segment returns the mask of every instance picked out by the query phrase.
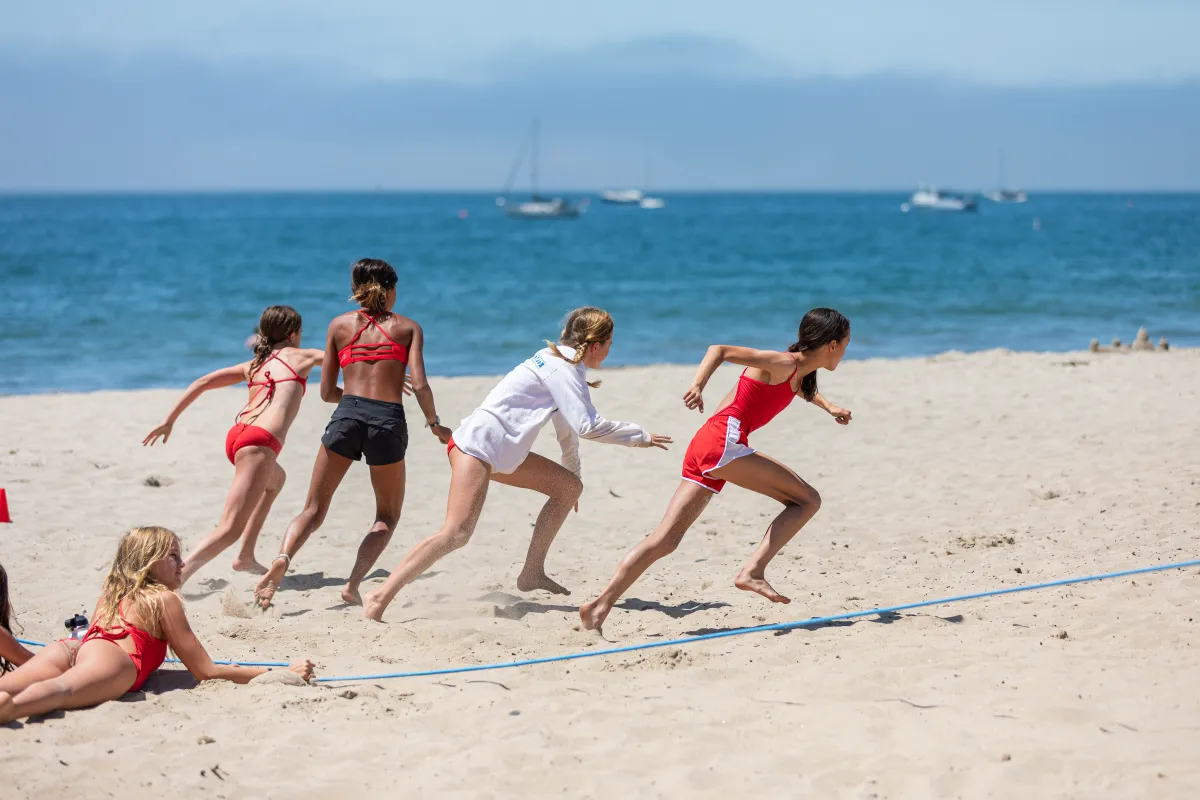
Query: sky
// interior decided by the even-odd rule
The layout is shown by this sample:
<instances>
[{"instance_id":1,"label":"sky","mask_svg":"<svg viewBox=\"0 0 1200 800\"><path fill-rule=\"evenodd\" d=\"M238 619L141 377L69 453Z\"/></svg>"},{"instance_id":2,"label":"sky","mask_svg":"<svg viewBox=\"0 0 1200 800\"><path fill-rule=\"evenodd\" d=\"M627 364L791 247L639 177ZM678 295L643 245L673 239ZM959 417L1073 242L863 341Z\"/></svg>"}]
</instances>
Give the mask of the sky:
<instances>
[{"instance_id":1,"label":"sky","mask_svg":"<svg viewBox=\"0 0 1200 800\"><path fill-rule=\"evenodd\" d=\"M12 112L0 116L0 191L325 188L488 189L501 182L534 113L545 121L545 182L569 188L651 180L664 188L893 188L921 181L975 188L995 182L999 152L1006 152L1010 181L1053 188L1200 188L1200 157L1195 151L1200 100L1200 3L1193 0L971 0L724 1L610 0L600 3L462 0L444 3L268 1L183 4L121 0L32 4L0 0L0 102Z\"/></svg>"}]
</instances>

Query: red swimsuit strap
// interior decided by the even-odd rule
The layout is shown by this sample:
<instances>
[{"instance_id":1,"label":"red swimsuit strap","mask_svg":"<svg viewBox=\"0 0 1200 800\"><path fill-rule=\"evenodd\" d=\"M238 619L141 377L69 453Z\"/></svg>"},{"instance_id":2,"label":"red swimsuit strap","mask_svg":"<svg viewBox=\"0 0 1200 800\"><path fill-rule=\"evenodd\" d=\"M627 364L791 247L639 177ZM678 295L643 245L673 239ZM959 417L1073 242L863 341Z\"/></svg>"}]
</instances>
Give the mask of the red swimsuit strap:
<instances>
[{"instance_id":1,"label":"red swimsuit strap","mask_svg":"<svg viewBox=\"0 0 1200 800\"><path fill-rule=\"evenodd\" d=\"M361 361L370 361L389 360L406 361L407 348L395 342L378 323L375 317L363 313L366 321L346 346L338 350L339 364L343 366ZM364 344L358 344L358 340L367 328L372 326L376 328L387 342Z\"/></svg>"},{"instance_id":2,"label":"red swimsuit strap","mask_svg":"<svg viewBox=\"0 0 1200 800\"><path fill-rule=\"evenodd\" d=\"M254 420L272 402L277 383L294 381L301 383L306 391L306 378L302 378L286 361L278 357L277 351L273 351L263 362L259 367L260 371L273 359L282 364L292 373L292 377L273 378L268 368L260 374L266 379L262 381L255 381L253 374L248 381L249 387L267 386L265 392L258 392L252 397L235 417L235 423L240 422L241 418L252 411L258 411L254 416Z\"/></svg>"},{"instance_id":3,"label":"red swimsuit strap","mask_svg":"<svg viewBox=\"0 0 1200 800\"><path fill-rule=\"evenodd\" d=\"M264 373L268 381L258 382L252 380L248 382L249 386L269 385L271 383L294 381L306 383L306 378L302 378L286 361L278 357L277 351L273 351L263 363L260 367L260 369L273 359L278 361L286 367L291 372L293 377L286 377L278 379L272 379L269 372Z\"/></svg>"}]
</instances>

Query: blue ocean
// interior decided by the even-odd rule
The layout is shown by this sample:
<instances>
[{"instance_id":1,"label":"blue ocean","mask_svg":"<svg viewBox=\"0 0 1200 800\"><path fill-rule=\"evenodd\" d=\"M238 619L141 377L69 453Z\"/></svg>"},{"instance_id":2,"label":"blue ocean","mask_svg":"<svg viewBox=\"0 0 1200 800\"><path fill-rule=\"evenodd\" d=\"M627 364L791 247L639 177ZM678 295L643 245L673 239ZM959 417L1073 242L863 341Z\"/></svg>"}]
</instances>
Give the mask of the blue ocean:
<instances>
[{"instance_id":1,"label":"blue ocean","mask_svg":"<svg viewBox=\"0 0 1200 800\"><path fill-rule=\"evenodd\" d=\"M244 345L263 306L286 302L303 313L307 345L321 347L329 318L348 309L350 263L365 256L387 259L400 273L398 308L426 330L426 364L436 375L501 374L557 333L559 319L572 307L589 303L610 309L618 322L610 365L697 361L711 342L782 348L791 342L803 311L818 304L836 307L852 319L854 338L848 358L891 357L998 348L1051 351L1085 348L1090 338L1130 340L1140 325L1180 346L1200 346L1200 195L1034 194L1026 205L983 204L977 214L901 213L901 194L668 194L663 210L593 204L580 221L515 221L503 216L490 195L314 194L0 196L0 394L180 386L207 371L248 358Z\"/></svg>"}]
</instances>

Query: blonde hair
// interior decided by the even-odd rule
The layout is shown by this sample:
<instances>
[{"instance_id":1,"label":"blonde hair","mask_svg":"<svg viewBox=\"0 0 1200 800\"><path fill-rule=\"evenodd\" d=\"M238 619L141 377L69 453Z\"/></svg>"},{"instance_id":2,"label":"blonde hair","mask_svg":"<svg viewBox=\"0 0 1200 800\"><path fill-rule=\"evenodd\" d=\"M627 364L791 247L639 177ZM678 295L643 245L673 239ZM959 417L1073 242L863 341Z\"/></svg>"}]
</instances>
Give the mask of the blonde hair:
<instances>
[{"instance_id":1,"label":"blonde hair","mask_svg":"<svg viewBox=\"0 0 1200 800\"><path fill-rule=\"evenodd\" d=\"M595 343L604 343L612 337L614 326L614 320L608 312L596 307L587 306L574 309L565 317L559 343L575 348L574 355L568 359L553 342L546 342L554 355L574 365L579 364L585 355L588 345ZM587 382L593 388L600 387L600 381Z\"/></svg>"},{"instance_id":2,"label":"blonde hair","mask_svg":"<svg viewBox=\"0 0 1200 800\"><path fill-rule=\"evenodd\" d=\"M134 605L145 629L153 635L163 638L163 595L170 591L149 574L150 567L157 561L169 557L172 546L179 543L177 535L169 529L159 526L133 527L122 537L110 569L104 583L94 622L105 629L121 625L120 614L123 609L128 615L129 605Z\"/></svg>"}]
</instances>

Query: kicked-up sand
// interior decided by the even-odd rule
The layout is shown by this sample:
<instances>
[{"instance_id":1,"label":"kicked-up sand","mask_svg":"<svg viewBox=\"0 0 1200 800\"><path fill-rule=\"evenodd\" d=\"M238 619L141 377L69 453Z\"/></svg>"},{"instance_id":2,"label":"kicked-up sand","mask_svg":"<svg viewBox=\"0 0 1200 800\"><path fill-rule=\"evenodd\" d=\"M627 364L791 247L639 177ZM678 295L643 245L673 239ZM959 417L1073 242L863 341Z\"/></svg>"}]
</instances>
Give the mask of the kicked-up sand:
<instances>
[{"instance_id":1,"label":"kicked-up sand","mask_svg":"<svg viewBox=\"0 0 1200 800\"><path fill-rule=\"evenodd\" d=\"M581 797L1120 798L1200 798L1200 569L1188 569L965 602L778 633L760 633L625 654L496 671L318 685L204 683L169 665L121 702L0 727L0 797L307 797ZM274 660L309 655L325 677L480 664L675 638L1200 557L1200 350L1140 354L948 354L928 359L850 361L820 377L822 393L855 413L847 429L800 401L752 438L753 446L786 462L820 491L824 507L773 563L767 577L794 602L778 606L732 587L734 577L778 506L732 485L713 501L677 551L638 582L604 625L606 642L580 628L576 606L601 590L624 552L655 526L678 482L682 451L704 418L681 405L693 367L610 369L593 395L602 412L676 437L670 453L582 443L586 492L551 551L549 573L574 591L568 599L514 587L540 496L493 484L475 539L400 594L380 626L341 602L340 591L374 509L366 467L352 468L324 525L300 554L268 613L247 609L255 577L230 571L231 548L182 589L193 626L213 657ZM9 572L19 636L44 641L62 635L64 618L92 608L120 533L134 524L163 524L180 533L186 549L215 524L233 472L223 453L224 436L243 395L234 391L208 393L181 418L167 447L142 448L140 439L166 414L176 390L0 397L0 476L15 523L0 527L0 560ZM441 524L450 474L443 446L414 424L404 513L397 533L365 589L371 591L409 546ZM310 392L280 460L290 477L259 542L259 560L269 561L302 501L329 407ZM455 421L471 411L495 378L434 379L441 418ZM737 375L727 367L712 380L706 400L713 408ZM556 456L551 430L536 449Z\"/></svg>"}]
</instances>

